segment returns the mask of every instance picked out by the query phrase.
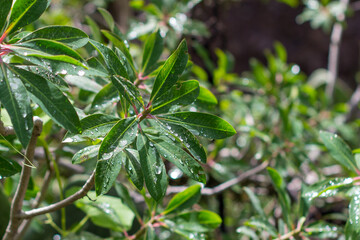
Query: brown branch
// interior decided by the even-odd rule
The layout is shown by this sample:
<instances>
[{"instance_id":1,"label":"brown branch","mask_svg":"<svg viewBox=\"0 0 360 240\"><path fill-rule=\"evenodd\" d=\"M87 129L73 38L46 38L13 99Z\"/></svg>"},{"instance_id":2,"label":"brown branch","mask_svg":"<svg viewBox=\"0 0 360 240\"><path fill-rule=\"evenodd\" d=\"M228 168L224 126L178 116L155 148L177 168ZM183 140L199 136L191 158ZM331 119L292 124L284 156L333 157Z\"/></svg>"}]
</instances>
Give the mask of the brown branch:
<instances>
[{"instance_id":1,"label":"brown branch","mask_svg":"<svg viewBox=\"0 0 360 240\"><path fill-rule=\"evenodd\" d=\"M31 167L33 160L38 136L40 136L42 129L43 124L41 119L37 117L34 117L34 125L31 138L29 143L27 147L22 171L20 176L20 180L12 202L10 213L10 220L8 225L4 237L3 235L3 240L13 240L17 234L18 228L22 221L22 219L17 216L22 210L23 202L28 185L31 174Z\"/></svg>"},{"instance_id":2,"label":"brown branch","mask_svg":"<svg viewBox=\"0 0 360 240\"><path fill-rule=\"evenodd\" d=\"M96 171L94 171L81 189L74 194L63 200L45 207L35 209L19 213L17 217L24 219L28 219L36 216L52 212L58 210L71 204L77 200L83 197L90 191L94 184L95 172Z\"/></svg>"},{"instance_id":3,"label":"brown branch","mask_svg":"<svg viewBox=\"0 0 360 240\"><path fill-rule=\"evenodd\" d=\"M237 176L237 177L227 181L213 188L204 188L201 190L201 194L204 195L215 195L220 193L228 189L246 179L253 175L258 173L265 169L269 164L269 162L265 160L262 164ZM167 191L167 195L184 191L184 190L188 188L184 186L171 186L173 187L168 187Z\"/></svg>"},{"instance_id":4,"label":"brown branch","mask_svg":"<svg viewBox=\"0 0 360 240\"><path fill-rule=\"evenodd\" d=\"M11 127L10 126L6 127L5 127L3 122L0 119L0 134L3 136L14 135L15 133L14 129Z\"/></svg>"},{"instance_id":5,"label":"brown branch","mask_svg":"<svg viewBox=\"0 0 360 240\"><path fill-rule=\"evenodd\" d=\"M43 184L41 189L38 193L32 205L32 208L38 208L45 197L45 195L47 191L53 175L53 171L52 170L48 170L45 175L43 180ZM32 218L24 220L23 221L20 225L18 230L18 234L15 236L14 240L21 239L23 238L23 236L30 225Z\"/></svg>"},{"instance_id":6,"label":"brown branch","mask_svg":"<svg viewBox=\"0 0 360 240\"><path fill-rule=\"evenodd\" d=\"M328 64L329 77L328 82L326 88L326 94L328 97L331 102L332 100L334 89L338 75L338 70L340 46L342 36L343 32L343 28L342 23L345 19L345 14L341 14L338 18L337 20L340 21L334 24L331 36L329 49ZM347 7L345 8L347 8L349 4L349 0L341 0L339 1Z\"/></svg>"},{"instance_id":7,"label":"brown branch","mask_svg":"<svg viewBox=\"0 0 360 240\"><path fill-rule=\"evenodd\" d=\"M353 119L354 115L355 116L358 109L358 105L360 101L360 84L359 84L356 89L352 95L352 96L349 102L348 101L349 109L349 110L345 118L345 122L348 122Z\"/></svg>"}]
</instances>

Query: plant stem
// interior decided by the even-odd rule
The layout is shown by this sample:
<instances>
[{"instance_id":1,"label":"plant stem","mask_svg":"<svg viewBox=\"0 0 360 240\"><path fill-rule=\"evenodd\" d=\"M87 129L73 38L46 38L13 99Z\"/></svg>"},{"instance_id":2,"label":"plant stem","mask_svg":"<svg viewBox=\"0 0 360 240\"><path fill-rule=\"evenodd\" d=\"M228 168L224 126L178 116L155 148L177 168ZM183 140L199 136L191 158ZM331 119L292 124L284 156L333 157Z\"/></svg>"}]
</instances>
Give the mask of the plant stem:
<instances>
[{"instance_id":1,"label":"plant stem","mask_svg":"<svg viewBox=\"0 0 360 240\"><path fill-rule=\"evenodd\" d=\"M13 240L19 231L19 227L23 220L17 215L22 211L23 202L28 185L31 174L31 168L26 164L23 164L22 173L21 171L20 180L18 186L13 199L10 211L10 220L7 227L6 231L3 237L3 240ZM34 126L31 138L29 143L27 147L24 162L25 163L26 159L31 165L33 160L38 136L40 136L42 129L43 123L41 119L37 117L34 117Z\"/></svg>"},{"instance_id":2,"label":"plant stem","mask_svg":"<svg viewBox=\"0 0 360 240\"><path fill-rule=\"evenodd\" d=\"M27 219L40 215L58 210L71 204L75 201L83 197L90 191L94 184L95 172L96 171L94 171L81 189L74 194L63 200L45 207L35 209L23 212L18 214L18 217L21 218Z\"/></svg>"}]
</instances>

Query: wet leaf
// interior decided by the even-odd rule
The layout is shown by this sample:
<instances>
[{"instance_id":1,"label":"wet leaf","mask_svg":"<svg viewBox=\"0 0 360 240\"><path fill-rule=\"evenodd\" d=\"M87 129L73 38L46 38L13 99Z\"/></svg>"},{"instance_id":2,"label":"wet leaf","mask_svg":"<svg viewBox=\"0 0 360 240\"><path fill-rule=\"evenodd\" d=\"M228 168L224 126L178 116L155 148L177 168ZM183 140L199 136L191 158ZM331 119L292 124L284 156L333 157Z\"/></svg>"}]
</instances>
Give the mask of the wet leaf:
<instances>
[{"instance_id":1,"label":"wet leaf","mask_svg":"<svg viewBox=\"0 0 360 240\"><path fill-rule=\"evenodd\" d=\"M189 187L185 190L177 194L171 199L166 208L162 214L168 214L174 211L179 211L190 207L194 204L200 199L201 193L201 186L199 185L194 185Z\"/></svg>"}]
</instances>

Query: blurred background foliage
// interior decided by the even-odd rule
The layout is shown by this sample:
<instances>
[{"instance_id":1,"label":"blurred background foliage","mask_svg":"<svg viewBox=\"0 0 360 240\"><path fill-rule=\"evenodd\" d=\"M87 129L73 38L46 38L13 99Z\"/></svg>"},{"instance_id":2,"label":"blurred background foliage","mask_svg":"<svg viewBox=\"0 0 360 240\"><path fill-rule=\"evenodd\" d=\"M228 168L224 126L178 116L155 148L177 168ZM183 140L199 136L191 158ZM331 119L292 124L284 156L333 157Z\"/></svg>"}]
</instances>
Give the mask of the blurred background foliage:
<instances>
[{"instance_id":1,"label":"blurred background foliage","mask_svg":"<svg viewBox=\"0 0 360 240\"><path fill-rule=\"evenodd\" d=\"M327 153L319 135L320 130L336 132L353 148L358 148L359 138L358 101L352 106L351 98L359 80L359 65L360 15L356 12L360 7L357 1L315 0L181 0L155 0L151 1L135 0L53 0L48 10L41 19L28 28L35 29L45 25L69 25L81 28L96 40L106 42L106 38L101 34L100 29L116 31L127 40L133 55L140 61L141 47L147 35L158 29L165 40L165 56L174 49L182 38L187 38L192 64L187 73L197 79L213 93L215 97L199 99L190 106L191 112L199 109L217 114L231 123L239 131L237 135L229 139L212 141L201 139L209 157L206 166L208 182L206 186L210 188L235 178L259 166L272 166L267 171L258 171L225 191L202 198L199 203L203 208L216 212L223 218L223 222L213 235L201 237L208 239L266 239L287 233L290 229L305 224L309 230L302 236L314 239L344 239L344 230L348 215L349 198L343 195L317 200L310 206L300 195L306 187L326 178L354 176L352 172L341 166ZM329 97L326 93L326 84L330 74L327 67L331 30L337 22L344 27L339 56L339 72L334 94ZM81 174L84 170L93 168L94 162L89 161L85 165L68 168L72 156L80 147L71 145L58 149L57 156L62 159L61 174L67 190L85 179ZM55 230L38 218L34 223L26 239L58 239ZM169 164L170 188L183 185L189 181L175 166ZM74 206L66 208L69 227L81 218L82 212ZM80 106L89 102L85 91L77 91L73 88L73 101ZM110 230L96 226L89 222L85 229L99 236L108 237ZM9 196L14 189L15 183L10 178L4 181L4 193ZM49 191L47 200L56 199L59 191L55 183ZM115 25L106 16L99 8L108 9L115 21ZM164 232L159 239L179 239L168 232ZM53 134L56 142L57 127L48 126L48 132ZM68 239L99 239L87 232L83 237ZM32 191L37 192L40 179L34 179ZM12 151L2 141L1 151ZM125 174L120 174L119 179L122 183ZM140 202L137 209L143 209ZM110 194L117 195L115 189Z\"/></svg>"}]
</instances>

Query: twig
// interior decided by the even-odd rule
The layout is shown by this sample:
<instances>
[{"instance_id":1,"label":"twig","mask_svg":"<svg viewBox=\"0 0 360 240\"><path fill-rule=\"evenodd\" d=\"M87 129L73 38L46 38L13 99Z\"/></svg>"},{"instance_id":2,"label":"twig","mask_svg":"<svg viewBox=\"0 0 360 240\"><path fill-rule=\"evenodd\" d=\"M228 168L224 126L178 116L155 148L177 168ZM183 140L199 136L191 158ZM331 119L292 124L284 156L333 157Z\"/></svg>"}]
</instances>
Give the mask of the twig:
<instances>
[{"instance_id":1,"label":"twig","mask_svg":"<svg viewBox=\"0 0 360 240\"><path fill-rule=\"evenodd\" d=\"M50 170L46 172L46 173L43 180L43 184L41 189L38 193L32 205L32 208L38 208L43 200L45 196L46 192L48 188L53 175L53 171ZM23 221L19 227L17 236L15 236L15 240L24 238L23 237L23 236L30 225L32 218L24 220Z\"/></svg>"},{"instance_id":2,"label":"twig","mask_svg":"<svg viewBox=\"0 0 360 240\"><path fill-rule=\"evenodd\" d=\"M342 23L345 19L345 14L341 14L338 18L338 22L334 24L331 36L330 43L329 51L328 64L329 77L328 82L326 88L326 94L331 102L332 100L334 89L338 75L339 52L343 29ZM349 4L349 0L340 0L341 3L347 8Z\"/></svg>"},{"instance_id":3,"label":"twig","mask_svg":"<svg viewBox=\"0 0 360 240\"><path fill-rule=\"evenodd\" d=\"M204 195L215 195L220 193L248 178L253 175L258 173L265 169L268 166L269 162L265 160L262 164L237 176L237 177L227 181L213 188L204 188L201 190L201 194ZM176 187L178 186L171 186L173 187L168 187L167 194L167 195L175 193L178 193L185 190L187 187L182 186Z\"/></svg>"},{"instance_id":4,"label":"twig","mask_svg":"<svg viewBox=\"0 0 360 240\"><path fill-rule=\"evenodd\" d=\"M5 127L2 121L0 121L0 134L5 137L6 136L10 135L14 135L15 133L14 129L11 127Z\"/></svg>"},{"instance_id":5,"label":"twig","mask_svg":"<svg viewBox=\"0 0 360 240\"><path fill-rule=\"evenodd\" d=\"M3 240L13 240L17 234L18 228L22 221L22 219L17 216L22 210L23 202L28 185L31 174L31 168L27 164L33 165L32 164L38 136L40 136L42 129L43 124L41 119L37 117L34 117L34 126L31 138L26 151L24 162L29 160L29 163L23 165L22 171L20 176L20 180L12 202L10 216L10 220L5 233Z\"/></svg>"},{"instance_id":6,"label":"twig","mask_svg":"<svg viewBox=\"0 0 360 240\"><path fill-rule=\"evenodd\" d=\"M19 214L18 215L19 218L27 219L40 215L58 210L71 204L75 201L83 197L90 191L94 184L95 171L94 171L81 189L74 194L63 200L45 207L35 209L23 212Z\"/></svg>"},{"instance_id":7,"label":"twig","mask_svg":"<svg viewBox=\"0 0 360 240\"><path fill-rule=\"evenodd\" d=\"M360 85L358 85L356 89L352 95L352 96L348 104L349 106L349 110L345 118L345 122L347 122L351 120L354 116L357 110L359 102L360 102Z\"/></svg>"}]
</instances>

